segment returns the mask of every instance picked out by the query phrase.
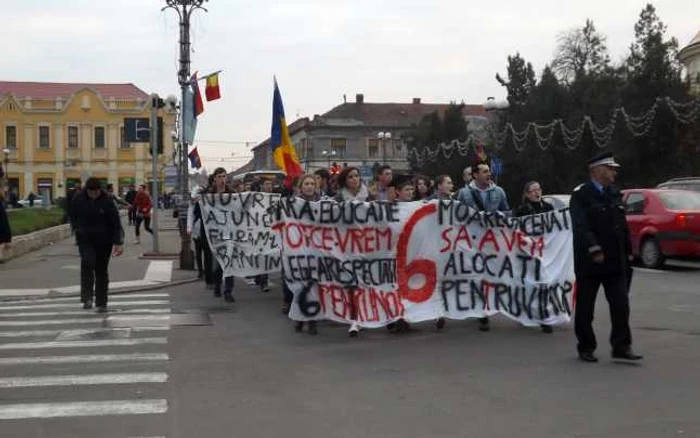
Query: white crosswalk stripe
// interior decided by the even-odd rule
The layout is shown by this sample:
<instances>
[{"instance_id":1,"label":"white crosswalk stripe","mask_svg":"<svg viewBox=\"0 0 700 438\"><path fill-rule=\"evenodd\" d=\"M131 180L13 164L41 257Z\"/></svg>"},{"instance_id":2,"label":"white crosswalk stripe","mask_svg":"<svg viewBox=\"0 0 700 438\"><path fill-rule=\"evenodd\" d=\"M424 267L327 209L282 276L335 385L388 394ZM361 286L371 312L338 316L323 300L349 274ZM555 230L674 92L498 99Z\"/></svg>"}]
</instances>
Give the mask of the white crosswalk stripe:
<instances>
[{"instance_id":1,"label":"white crosswalk stripe","mask_svg":"<svg viewBox=\"0 0 700 438\"><path fill-rule=\"evenodd\" d=\"M152 428L154 417L168 413L167 389L169 356L167 350L169 323L171 315L169 293L138 293L109 296L109 312L103 315L82 308L77 297L68 297L0 302L0 402L0 430L12 434L36 435L35 420L52 418L95 417L84 421L99 423L102 416L129 416L134 418L129 421L147 422ZM143 437L163 438L162 430L143 429ZM21 396L31 390L32 397ZM146 393L147 397L130 395ZM66 386L70 388L69 397L65 391ZM105 388L110 399L105 400Z\"/></svg>"}]
</instances>

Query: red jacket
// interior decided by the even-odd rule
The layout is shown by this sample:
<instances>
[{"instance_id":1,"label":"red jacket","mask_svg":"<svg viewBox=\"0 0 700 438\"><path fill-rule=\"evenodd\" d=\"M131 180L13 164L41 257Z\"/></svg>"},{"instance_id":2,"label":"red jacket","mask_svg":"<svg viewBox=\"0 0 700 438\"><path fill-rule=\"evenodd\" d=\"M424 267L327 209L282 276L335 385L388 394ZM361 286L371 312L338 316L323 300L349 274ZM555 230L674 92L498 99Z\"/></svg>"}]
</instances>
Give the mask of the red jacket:
<instances>
[{"instance_id":1,"label":"red jacket","mask_svg":"<svg viewBox=\"0 0 700 438\"><path fill-rule=\"evenodd\" d=\"M139 191L136 195L133 202L138 214L139 213L144 217L151 217L151 212L152 204L150 196L144 191Z\"/></svg>"}]
</instances>

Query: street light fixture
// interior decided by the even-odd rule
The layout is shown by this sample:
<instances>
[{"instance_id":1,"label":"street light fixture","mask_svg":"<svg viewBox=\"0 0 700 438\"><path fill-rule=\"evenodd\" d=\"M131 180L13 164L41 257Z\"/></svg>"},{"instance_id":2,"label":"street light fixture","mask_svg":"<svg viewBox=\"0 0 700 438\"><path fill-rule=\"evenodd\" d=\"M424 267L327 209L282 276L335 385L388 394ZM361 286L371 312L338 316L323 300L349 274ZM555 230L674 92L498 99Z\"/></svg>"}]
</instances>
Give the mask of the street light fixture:
<instances>
[{"instance_id":1,"label":"street light fixture","mask_svg":"<svg viewBox=\"0 0 700 438\"><path fill-rule=\"evenodd\" d=\"M387 143L391 141L392 136L391 132L380 132L377 134L377 138L382 142L383 156L383 164L386 164L387 160Z\"/></svg>"},{"instance_id":2,"label":"street light fixture","mask_svg":"<svg viewBox=\"0 0 700 438\"><path fill-rule=\"evenodd\" d=\"M323 156L327 157L328 164L327 168L328 166L330 169L330 165L331 157L335 157L337 153L336 150L330 150L332 151L324 150L323 149L322 154Z\"/></svg>"},{"instance_id":3,"label":"street light fixture","mask_svg":"<svg viewBox=\"0 0 700 438\"><path fill-rule=\"evenodd\" d=\"M9 190L9 170L8 165L9 167L9 162L10 148L3 148L4 157L3 162L2 171L0 175L0 191Z\"/></svg>"}]
</instances>

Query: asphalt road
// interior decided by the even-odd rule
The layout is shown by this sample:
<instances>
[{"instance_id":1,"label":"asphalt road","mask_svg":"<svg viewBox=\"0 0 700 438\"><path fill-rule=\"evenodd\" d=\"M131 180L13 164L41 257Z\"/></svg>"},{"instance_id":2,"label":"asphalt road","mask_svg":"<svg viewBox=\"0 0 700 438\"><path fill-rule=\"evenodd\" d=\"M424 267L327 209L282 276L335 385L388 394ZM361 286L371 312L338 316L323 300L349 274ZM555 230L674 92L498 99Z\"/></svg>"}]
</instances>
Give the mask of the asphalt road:
<instances>
[{"instance_id":1,"label":"asphalt road","mask_svg":"<svg viewBox=\"0 0 700 438\"><path fill-rule=\"evenodd\" d=\"M162 296L115 297L109 317L98 321L52 325L51 320L94 319L94 314L75 316L9 316L10 312L42 313L46 306L72 302L50 301L0 304L27 309L0 309L0 385L0 437L283 437L507 437L700 437L700 382L697 371L700 354L700 264L681 264L664 271L637 270L634 277L631 321L636 350L646 356L640 366L610 362L607 342L609 319L603 293L599 297L595 326L599 340L598 365L577 361L572 326L557 327L552 335L521 327L501 317L493 318L491 333L479 332L474 321L450 321L442 334L429 323L416 325L410 333L398 334L381 329L363 331L358 339L349 339L345 327L323 323L317 336L294 332L291 322L279 312L281 300L278 284L267 295L236 281L236 304L226 305L198 283L164 291ZM31 364L28 359L48 356L113 354L101 363ZM110 340L115 337L131 345L35 344L21 347L16 344L77 339ZM66 377L111 374L107 383L89 385ZM55 412L58 418L26 418L30 412ZM37 325L1 325L9 321L45 321ZM164 323L157 317L167 310L178 316ZM79 310L77 306L48 309L62 312ZM46 411L37 410L37 403L52 403ZM6 335L18 331L43 333ZM75 331L87 327L89 334ZM81 409L85 417L73 416Z\"/></svg>"}]
</instances>

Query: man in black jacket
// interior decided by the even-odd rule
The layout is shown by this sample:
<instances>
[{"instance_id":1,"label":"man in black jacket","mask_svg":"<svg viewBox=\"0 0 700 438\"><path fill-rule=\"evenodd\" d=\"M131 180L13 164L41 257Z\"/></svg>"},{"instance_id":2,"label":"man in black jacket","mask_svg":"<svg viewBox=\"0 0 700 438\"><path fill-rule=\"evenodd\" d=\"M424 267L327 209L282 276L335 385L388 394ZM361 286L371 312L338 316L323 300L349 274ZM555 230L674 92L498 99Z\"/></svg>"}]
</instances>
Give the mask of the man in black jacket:
<instances>
[{"instance_id":1,"label":"man in black jacket","mask_svg":"<svg viewBox=\"0 0 700 438\"><path fill-rule=\"evenodd\" d=\"M132 184L127 192L125 196L125 201L129 204L128 217L128 225L133 225L136 221L136 209L133 205L137 192L134 185Z\"/></svg>"},{"instance_id":2,"label":"man in black jacket","mask_svg":"<svg viewBox=\"0 0 700 438\"><path fill-rule=\"evenodd\" d=\"M118 256L122 254L122 249L124 233L116 206L109 195L100 188L100 181L96 178L89 178L86 182L84 190L73 197L70 213L72 230L75 234L81 260L81 299L84 309L91 309L94 295L97 312L103 313L107 311L108 273L108 266L111 255Z\"/></svg>"},{"instance_id":3,"label":"man in black jacket","mask_svg":"<svg viewBox=\"0 0 700 438\"><path fill-rule=\"evenodd\" d=\"M629 233L620 191L613 187L619 165L615 161L612 153L606 153L589 160L590 180L574 189L570 202L570 206L573 226L575 271L577 279L576 300L575 330L578 341L577 349L580 359L586 362L598 362L597 358L594 354L597 345L592 326L597 292L602 283L609 306L612 326L610 338L613 359L638 360L643 358L631 350L631 334L629 326L629 289L631 253Z\"/></svg>"}]
</instances>

